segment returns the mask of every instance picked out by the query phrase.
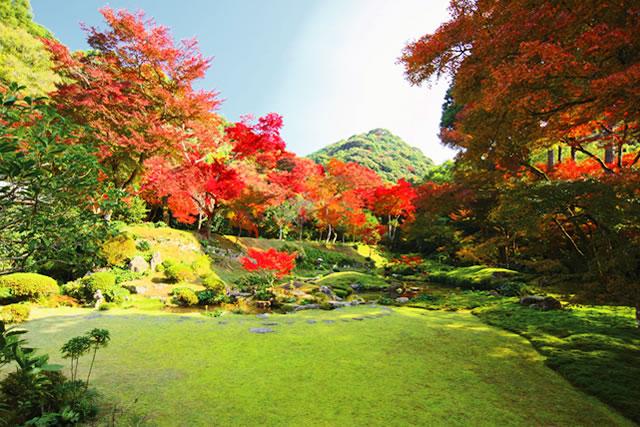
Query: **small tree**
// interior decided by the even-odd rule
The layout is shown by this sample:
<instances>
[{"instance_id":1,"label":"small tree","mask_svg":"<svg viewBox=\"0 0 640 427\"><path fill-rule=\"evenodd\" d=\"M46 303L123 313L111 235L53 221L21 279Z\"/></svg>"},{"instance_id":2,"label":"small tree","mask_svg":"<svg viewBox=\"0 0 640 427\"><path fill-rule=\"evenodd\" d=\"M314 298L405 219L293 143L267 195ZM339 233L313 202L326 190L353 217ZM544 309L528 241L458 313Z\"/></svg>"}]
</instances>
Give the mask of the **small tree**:
<instances>
[{"instance_id":1,"label":"small tree","mask_svg":"<svg viewBox=\"0 0 640 427\"><path fill-rule=\"evenodd\" d=\"M247 257L243 257L240 261L245 269L250 272L256 272L267 278L269 286L273 286L275 278L281 278L291 273L295 266L296 253L290 253L283 251L278 251L272 247L265 251L255 248L248 248Z\"/></svg>"}]
</instances>

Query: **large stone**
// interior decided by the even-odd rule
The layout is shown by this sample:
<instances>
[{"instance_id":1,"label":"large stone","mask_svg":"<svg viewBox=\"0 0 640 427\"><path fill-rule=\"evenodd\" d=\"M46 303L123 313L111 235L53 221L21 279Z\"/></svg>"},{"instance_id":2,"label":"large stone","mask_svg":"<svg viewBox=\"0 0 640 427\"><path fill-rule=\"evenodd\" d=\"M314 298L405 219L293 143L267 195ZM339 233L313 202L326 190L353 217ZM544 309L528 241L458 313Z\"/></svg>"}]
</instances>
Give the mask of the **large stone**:
<instances>
[{"instance_id":1,"label":"large stone","mask_svg":"<svg viewBox=\"0 0 640 427\"><path fill-rule=\"evenodd\" d=\"M298 311L314 309L319 309L321 305L317 304L307 304L305 305L299 305L295 306L294 311Z\"/></svg>"},{"instance_id":2,"label":"large stone","mask_svg":"<svg viewBox=\"0 0 640 427\"><path fill-rule=\"evenodd\" d=\"M535 295L533 296L526 296L520 299L520 304L527 306L530 308L539 309L545 311L554 310L558 310L562 309L562 303L554 297L548 296L541 296Z\"/></svg>"},{"instance_id":3,"label":"large stone","mask_svg":"<svg viewBox=\"0 0 640 427\"><path fill-rule=\"evenodd\" d=\"M263 334L276 332L273 329L264 327L266 328L250 328L250 332L258 334Z\"/></svg>"},{"instance_id":4,"label":"large stone","mask_svg":"<svg viewBox=\"0 0 640 427\"><path fill-rule=\"evenodd\" d=\"M161 264L163 261L160 252L157 251L153 253L153 254L150 261L150 267L151 271L156 271L157 266Z\"/></svg>"},{"instance_id":5,"label":"large stone","mask_svg":"<svg viewBox=\"0 0 640 427\"><path fill-rule=\"evenodd\" d=\"M333 293L332 289L327 286L321 285L318 290L319 290L319 292L324 294L332 298L334 297L334 293Z\"/></svg>"},{"instance_id":6,"label":"large stone","mask_svg":"<svg viewBox=\"0 0 640 427\"><path fill-rule=\"evenodd\" d=\"M135 256L129 263L129 268L132 272L141 273L145 272L145 271L149 270L150 267L146 260L141 256Z\"/></svg>"},{"instance_id":7,"label":"large stone","mask_svg":"<svg viewBox=\"0 0 640 427\"><path fill-rule=\"evenodd\" d=\"M397 302L403 304L408 302L409 300L409 298L405 297L399 297L394 300Z\"/></svg>"}]
</instances>

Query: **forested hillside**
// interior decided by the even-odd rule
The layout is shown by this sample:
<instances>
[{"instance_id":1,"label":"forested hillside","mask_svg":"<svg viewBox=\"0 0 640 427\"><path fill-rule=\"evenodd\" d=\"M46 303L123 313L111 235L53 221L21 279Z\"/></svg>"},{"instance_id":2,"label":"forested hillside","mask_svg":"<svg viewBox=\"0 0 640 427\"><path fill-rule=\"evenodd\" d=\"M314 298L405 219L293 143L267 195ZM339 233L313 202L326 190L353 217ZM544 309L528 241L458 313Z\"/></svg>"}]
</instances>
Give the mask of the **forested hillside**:
<instances>
[{"instance_id":1,"label":"forested hillside","mask_svg":"<svg viewBox=\"0 0 640 427\"><path fill-rule=\"evenodd\" d=\"M313 153L307 156L321 164L326 164L332 157L345 162L355 162L376 172L386 181L394 182L401 178L417 182L422 181L429 170L433 165L433 161L422 153L418 148L412 147L399 137L384 129L375 129L366 133L354 135L345 140L339 141Z\"/></svg>"},{"instance_id":2,"label":"forested hillside","mask_svg":"<svg viewBox=\"0 0 640 427\"><path fill-rule=\"evenodd\" d=\"M43 27L33 22L29 2L22 0L5 0L0 3L0 52L0 81L5 83L14 82L27 87L30 94L42 95L53 90L57 75L51 70L51 63L48 52L39 38L50 38L51 34Z\"/></svg>"}]
</instances>

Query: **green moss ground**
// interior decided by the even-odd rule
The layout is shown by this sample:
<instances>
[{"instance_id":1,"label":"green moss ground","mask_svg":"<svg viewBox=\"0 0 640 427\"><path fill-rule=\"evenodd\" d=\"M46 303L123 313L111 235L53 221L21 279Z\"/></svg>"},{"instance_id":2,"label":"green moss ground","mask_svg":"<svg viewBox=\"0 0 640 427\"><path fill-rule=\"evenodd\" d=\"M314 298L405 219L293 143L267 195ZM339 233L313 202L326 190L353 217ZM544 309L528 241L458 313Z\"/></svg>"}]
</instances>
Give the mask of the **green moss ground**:
<instances>
[{"instance_id":1,"label":"green moss ground","mask_svg":"<svg viewBox=\"0 0 640 427\"><path fill-rule=\"evenodd\" d=\"M640 388L637 383L640 376L640 332L635 325L633 309L628 307L584 306L574 306L560 311L544 312L523 307L513 302L505 301L499 304L480 308L474 311L484 322L518 333L527 338L545 356L547 365L556 370L578 387L598 397L618 409L628 417L640 423Z\"/></svg>"},{"instance_id":2,"label":"green moss ground","mask_svg":"<svg viewBox=\"0 0 640 427\"><path fill-rule=\"evenodd\" d=\"M407 308L393 309L390 315L371 318L367 316L386 312L380 307L360 307L327 312L321 311L303 312L292 315L272 315L265 321L254 316L226 315L219 318L146 312L133 309L101 312L77 309L40 310L35 313L35 319L25 324L31 343L54 356L54 361L59 362L58 349L67 339L94 327L109 328L113 338L112 345L98 353L94 384L106 398L147 416L151 425L368 425L475 425L479 426L536 425L574 426L625 425L631 424L594 398L581 393L543 363L543 359L524 338L484 324L471 314L438 312ZM275 322L274 333L260 335L249 332L249 328L262 326L266 322Z\"/></svg>"}]
</instances>

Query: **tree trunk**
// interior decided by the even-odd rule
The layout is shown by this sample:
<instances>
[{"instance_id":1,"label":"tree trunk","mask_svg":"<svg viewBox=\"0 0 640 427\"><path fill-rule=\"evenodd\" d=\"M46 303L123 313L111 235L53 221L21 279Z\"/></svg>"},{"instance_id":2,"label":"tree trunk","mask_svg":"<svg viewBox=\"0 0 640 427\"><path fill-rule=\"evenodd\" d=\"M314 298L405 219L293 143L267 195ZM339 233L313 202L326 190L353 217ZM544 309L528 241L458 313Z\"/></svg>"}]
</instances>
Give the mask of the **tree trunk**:
<instances>
[{"instance_id":1,"label":"tree trunk","mask_svg":"<svg viewBox=\"0 0 640 427\"><path fill-rule=\"evenodd\" d=\"M618 168L622 169L623 163L622 158L623 160L623 152L624 152L623 148L623 144L619 144L617 148L617 164Z\"/></svg>"},{"instance_id":2,"label":"tree trunk","mask_svg":"<svg viewBox=\"0 0 640 427\"><path fill-rule=\"evenodd\" d=\"M557 162L559 165L562 161L562 150L563 152L562 146L558 146L557 158Z\"/></svg>"},{"instance_id":3,"label":"tree trunk","mask_svg":"<svg viewBox=\"0 0 640 427\"><path fill-rule=\"evenodd\" d=\"M553 170L554 166L554 162L555 156L554 151L551 149L549 149L547 153L547 171L549 171Z\"/></svg>"},{"instance_id":4,"label":"tree trunk","mask_svg":"<svg viewBox=\"0 0 640 427\"><path fill-rule=\"evenodd\" d=\"M575 148L573 147L571 147L571 158L574 162L576 159L576 154L577 152Z\"/></svg>"},{"instance_id":5,"label":"tree trunk","mask_svg":"<svg viewBox=\"0 0 640 427\"><path fill-rule=\"evenodd\" d=\"M328 232L325 244L329 244L331 236L332 230L332 226L329 224Z\"/></svg>"},{"instance_id":6,"label":"tree trunk","mask_svg":"<svg viewBox=\"0 0 640 427\"><path fill-rule=\"evenodd\" d=\"M614 153L613 146L609 145L605 147L605 152L604 163L608 165L609 165L614 162Z\"/></svg>"},{"instance_id":7,"label":"tree trunk","mask_svg":"<svg viewBox=\"0 0 640 427\"><path fill-rule=\"evenodd\" d=\"M640 328L640 302L637 302L635 308L635 314L637 327Z\"/></svg>"},{"instance_id":8,"label":"tree trunk","mask_svg":"<svg viewBox=\"0 0 640 427\"><path fill-rule=\"evenodd\" d=\"M279 227L279 240L282 240L283 238L283 227L281 227L283 226Z\"/></svg>"}]
</instances>

